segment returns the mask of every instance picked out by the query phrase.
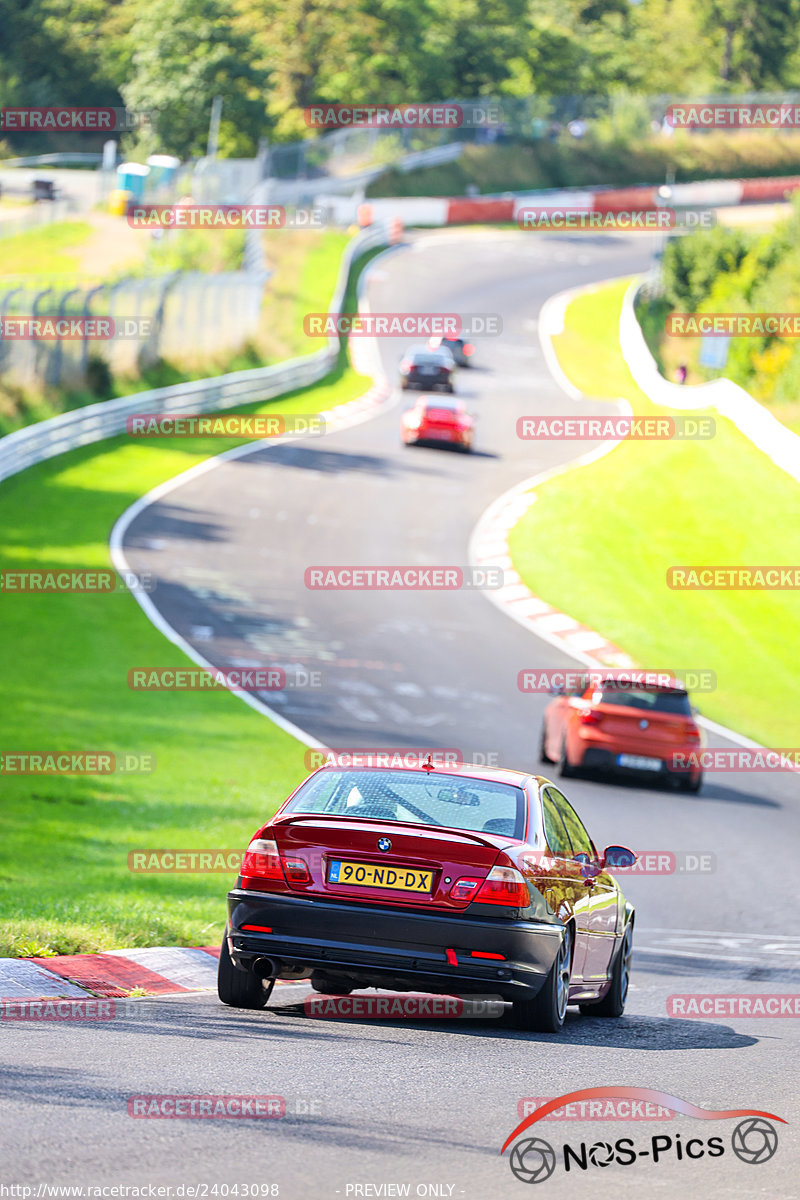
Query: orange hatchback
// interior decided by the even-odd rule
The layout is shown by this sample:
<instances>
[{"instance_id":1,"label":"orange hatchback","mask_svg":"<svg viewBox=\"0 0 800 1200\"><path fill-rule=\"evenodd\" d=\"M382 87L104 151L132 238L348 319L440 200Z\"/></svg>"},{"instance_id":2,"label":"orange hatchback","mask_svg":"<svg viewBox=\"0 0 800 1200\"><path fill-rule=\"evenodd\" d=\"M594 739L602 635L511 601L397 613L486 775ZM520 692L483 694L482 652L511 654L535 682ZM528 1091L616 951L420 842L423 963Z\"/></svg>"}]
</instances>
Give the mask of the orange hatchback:
<instances>
[{"instance_id":1,"label":"orange hatchback","mask_svg":"<svg viewBox=\"0 0 800 1200\"><path fill-rule=\"evenodd\" d=\"M570 692L559 692L545 710L540 743L540 761L548 763L557 762L560 775L567 778L582 770L606 773L627 773L668 781L686 791L699 792L702 785L702 769L683 765L702 747L703 739L686 691L677 681L661 686L626 684L608 679Z\"/></svg>"}]
</instances>

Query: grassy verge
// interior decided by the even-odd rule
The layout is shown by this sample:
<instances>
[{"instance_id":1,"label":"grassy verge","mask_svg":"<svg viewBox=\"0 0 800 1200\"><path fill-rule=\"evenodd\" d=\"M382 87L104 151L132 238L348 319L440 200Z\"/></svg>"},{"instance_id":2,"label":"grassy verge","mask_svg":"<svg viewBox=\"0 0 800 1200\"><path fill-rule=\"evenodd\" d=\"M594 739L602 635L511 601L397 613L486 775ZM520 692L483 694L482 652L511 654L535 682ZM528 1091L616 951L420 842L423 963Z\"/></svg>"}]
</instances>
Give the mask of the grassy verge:
<instances>
[{"instance_id":1,"label":"grassy verge","mask_svg":"<svg viewBox=\"0 0 800 1200\"><path fill-rule=\"evenodd\" d=\"M678 182L718 178L756 177L797 174L800 169L800 134L796 131L762 138L760 131L694 135L679 130L669 139L659 135L636 138L602 137L590 133L580 141L563 132L556 140L522 141L514 144L466 145L460 158L454 162L419 168L405 173L392 168L368 185L367 197L402 196L464 196L468 185L476 186L481 193L548 188L661 184L670 174Z\"/></svg>"},{"instance_id":2,"label":"grassy verge","mask_svg":"<svg viewBox=\"0 0 800 1200\"><path fill-rule=\"evenodd\" d=\"M64 221L26 231L3 239L1 245L2 275L52 275L59 272L74 272L78 270L79 261L78 250L92 236L93 230L89 223L81 221Z\"/></svg>"},{"instance_id":3,"label":"grassy verge","mask_svg":"<svg viewBox=\"0 0 800 1200\"><path fill-rule=\"evenodd\" d=\"M321 343L304 336L301 316L320 307L319 297L332 294L347 236L343 231L324 231L283 231L271 239L267 248L272 275L263 305L259 329L249 343L236 352L216 355L201 354L178 362L161 361L134 377L112 377L103 390L26 387L0 382L0 436L24 426L101 400L208 376L269 365L287 358L313 353Z\"/></svg>"},{"instance_id":4,"label":"grassy verge","mask_svg":"<svg viewBox=\"0 0 800 1200\"><path fill-rule=\"evenodd\" d=\"M538 491L538 500L513 530L510 541L515 567L534 592L621 646L640 664L656 668L704 668L718 673L717 691L696 698L703 714L775 747L795 744L800 683L785 648L793 643L800 618L800 596L791 592L694 592L669 590L664 577L668 566L682 564L791 564L800 562L800 528L796 522L798 487L726 421L717 418L717 437L707 442L623 442L601 460L549 482ZM590 397L625 397L637 413L660 413L634 384L619 350L617 327L625 283L617 283L579 297L568 307L564 332L553 339L560 363L570 379Z\"/></svg>"},{"instance_id":5,"label":"grassy verge","mask_svg":"<svg viewBox=\"0 0 800 1200\"><path fill-rule=\"evenodd\" d=\"M221 935L229 874L145 875L128 871L127 853L136 848L241 848L305 773L302 746L227 692L135 693L127 688L127 671L133 664L187 665L186 657L158 633L129 594L96 595L60 594L18 595L0 592L5 647L0 659L0 687L6 711L1 750L14 751L96 749L154 755L157 769L149 775L3 777L0 813L0 956L94 951L115 947L216 942ZM5 482L0 489L0 569L108 567L108 533L119 515L143 492L224 448L217 439L180 439L144 443L121 437L60 456ZM322 384L241 412L319 412L362 394L369 382L348 368L344 345L336 368ZM314 308L326 308L330 291L317 288Z\"/></svg>"}]
</instances>

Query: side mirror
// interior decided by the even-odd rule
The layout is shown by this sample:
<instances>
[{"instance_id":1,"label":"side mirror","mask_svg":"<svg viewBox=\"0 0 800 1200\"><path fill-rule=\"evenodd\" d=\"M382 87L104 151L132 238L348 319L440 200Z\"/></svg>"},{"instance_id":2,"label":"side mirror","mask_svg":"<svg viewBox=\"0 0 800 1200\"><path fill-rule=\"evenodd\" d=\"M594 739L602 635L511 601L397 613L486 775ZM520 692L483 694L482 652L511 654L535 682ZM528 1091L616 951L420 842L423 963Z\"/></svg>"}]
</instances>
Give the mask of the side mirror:
<instances>
[{"instance_id":1,"label":"side mirror","mask_svg":"<svg viewBox=\"0 0 800 1200\"><path fill-rule=\"evenodd\" d=\"M613 845L606 847L603 856L603 863L604 867L622 869L628 868L634 865L637 860L637 856L629 849L625 847Z\"/></svg>"}]
</instances>

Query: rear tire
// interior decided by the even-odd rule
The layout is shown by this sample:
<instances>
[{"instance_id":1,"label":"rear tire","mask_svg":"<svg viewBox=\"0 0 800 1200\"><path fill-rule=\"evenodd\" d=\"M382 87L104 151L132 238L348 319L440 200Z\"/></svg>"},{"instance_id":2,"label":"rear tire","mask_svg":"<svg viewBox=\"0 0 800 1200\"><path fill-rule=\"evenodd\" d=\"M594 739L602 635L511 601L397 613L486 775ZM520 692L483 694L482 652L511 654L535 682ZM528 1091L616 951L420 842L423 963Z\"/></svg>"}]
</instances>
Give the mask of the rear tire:
<instances>
[{"instance_id":1,"label":"rear tire","mask_svg":"<svg viewBox=\"0 0 800 1200\"><path fill-rule=\"evenodd\" d=\"M241 970L234 965L229 954L226 929L220 951L218 971L218 997L224 1004L235 1007L249 1009L261 1009L265 1007L274 985L273 979L266 988L261 980L250 972Z\"/></svg>"},{"instance_id":2,"label":"rear tire","mask_svg":"<svg viewBox=\"0 0 800 1200\"><path fill-rule=\"evenodd\" d=\"M680 780L679 784L680 790L684 791L684 792L696 794L700 792L703 784L703 775L701 774L698 779L694 780L690 778Z\"/></svg>"},{"instance_id":3,"label":"rear tire","mask_svg":"<svg viewBox=\"0 0 800 1200\"><path fill-rule=\"evenodd\" d=\"M633 922L630 920L626 928L621 947L616 957L612 971L612 980L610 989L600 1003L581 1005L580 1010L583 1015L610 1018L617 1018L623 1015L629 984L633 931Z\"/></svg>"},{"instance_id":4,"label":"rear tire","mask_svg":"<svg viewBox=\"0 0 800 1200\"><path fill-rule=\"evenodd\" d=\"M574 937L573 926L567 925L555 960L540 991L533 997L523 997L512 1002L511 1023L517 1028L531 1031L557 1033L563 1028L567 1008Z\"/></svg>"},{"instance_id":5,"label":"rear tire","mask_svg":"<svg viewBox=\"0 0 800 1200\"><path fill-rule=\"evenodd\" d=\"M539 748L539 762L547 764L552 764L553 760L547 755L546 748L546 727L543 721L541 729Z\"/></svg>"},{"instance_id":6,"label":"rear tire","mask_svg":"<svg viewBox=\"0 0 800 1200\"><path fill-rule=\"evenodd\" d=\"M563 740L560 755L558 762L558 773L561 778L573 778L576 774L576 770L570 762L569 759L566 746L566 740Z\"/></svg>"}]
</instances>

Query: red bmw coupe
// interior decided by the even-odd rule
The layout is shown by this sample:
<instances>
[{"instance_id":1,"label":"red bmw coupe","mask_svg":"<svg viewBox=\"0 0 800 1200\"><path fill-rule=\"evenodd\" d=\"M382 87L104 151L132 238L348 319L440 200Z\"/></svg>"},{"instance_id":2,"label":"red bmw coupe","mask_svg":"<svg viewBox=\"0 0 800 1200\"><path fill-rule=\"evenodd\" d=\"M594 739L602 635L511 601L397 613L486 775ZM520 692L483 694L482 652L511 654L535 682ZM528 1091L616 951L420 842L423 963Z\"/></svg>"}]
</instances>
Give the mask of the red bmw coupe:
<instances>
[{"instance_id":1,"label":"red bmw coupe","mask_svg":"<svg viewBox=\"0 0 800 1200\"><path fill-rule=\"evenodd\" d=\"M249 844L235 888L228 894L228 921L219 959L218 992L223 1003L244 1008L263 1008L276 979L308 979L317 992L341 994L368 987L462 995L492 992L511 1003L513 1023L528 1030L559 1031L569 1003L592 1015L615 1018L623 1013L628 986L634 915L609 869L633 865L636 856L624 847L610 846L601 855L565 795L549 780L521 772L470 765L435 767L430 762L418 767L321 767L303 782Z\"/></svg>"}]
</instances>

